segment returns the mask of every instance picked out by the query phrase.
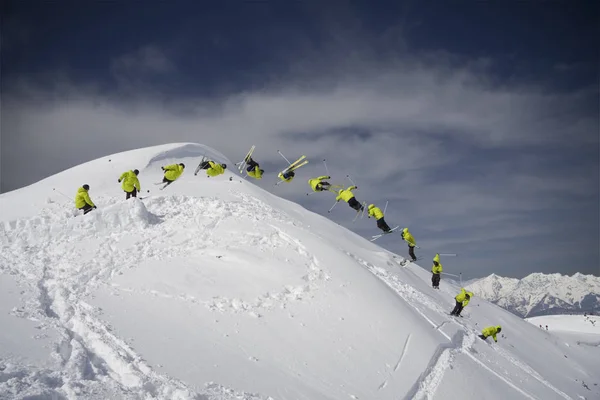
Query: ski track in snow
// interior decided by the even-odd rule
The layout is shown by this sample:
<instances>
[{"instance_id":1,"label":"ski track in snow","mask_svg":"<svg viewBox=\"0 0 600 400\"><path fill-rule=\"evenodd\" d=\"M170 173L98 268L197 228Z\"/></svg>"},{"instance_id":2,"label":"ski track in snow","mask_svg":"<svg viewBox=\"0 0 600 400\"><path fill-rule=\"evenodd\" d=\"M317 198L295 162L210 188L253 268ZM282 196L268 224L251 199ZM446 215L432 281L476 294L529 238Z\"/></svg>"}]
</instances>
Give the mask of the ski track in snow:
<instances>
[{"instance_id":1,"label":"ski track in snow","mask_svg":"<svg viewBox=\"0 0 600 400\"><path fill-rule=\"evenodd\" d=\"M447 312L425 294L402 282L395 276L390 274L384 269L376 266L347 251L346 254L358 262L389 286L393 290L450 342L439 347L426 370L420 377L404 399L433 399L446 370L450 368L457 353L464 354L495 376L517 391L526 398L536 400L536 398L523 390L508 379L496 372L476 357L469 351L474 344L477 333L465 324L458 321L451 321L463 327L466 331L459 331L452 337L445 333L441 328L443 324L437 324L425 315L425 308L436 312L447 318ZM535 372L532 376L565 399L571 399L570 397L554 387L544 380ZM521 368L524 372L535 371L519 362ZM387 265L394 265L392 259ZM382 384L380 390L386 386ZM507 355L513 361L513 358Z\"/></svg>"},{"instance_id":2,"label":"ski track in snow","mask_svg":"<svg viewBox=\"0 0 600 400\"><path fill-rule=\"evenodd\" d=\"M33 367L8 364L0 374L0 397L40 393L50 398L73 399L93 393L97 398L224 399L262 400L259 395L239 392L213 383L207 384L204 394L199 394L179 381L157 373L122 340L112 334L110 326L100 320L101 311L85 303L82 298L123 270L136 267L143 260L158 260L182 256L204 248L218 249L222 247L211 232L226 218L276 221L289 224L289 217L244 194L238 202L226 202L216 199L179 196L158 197L124 203L110 198L100 199L106 206L85 218L74 218L69 208L55 209L53 204L41 210L39 216L0 223L1 250L0 271L11 275L37 293L37 304L28 303L14 311L14 315L39 321L41 330L54 329L60 333L61 341L57 343L52 356L59 362L61 369L56 371L40 370ZM306 260L305 285L284 287L266 294L250 303L241 299L215 298L204 300L184 295L178 296L180 300L201 304L214 311L235 313L242 311L255 315L277 306L284 308L287 302L302 299L330 277L319 266L319 261L297 240L270 225L273 232L265 243L257 242L262 235L249 235L251 246L289 246ZM193 226L195 233L174 246L170 243L173 225L182 228ZM144 239L123 250L118 246L121 240L140 236ZM89 251L82 243L96 243L96 251ZM98 236L97 231L112 232L104 237ZM169 220L166 224L160 216L169 213ZM154 295L170 297L157 291L148 291Z\"/></svg>"}]
</instances>

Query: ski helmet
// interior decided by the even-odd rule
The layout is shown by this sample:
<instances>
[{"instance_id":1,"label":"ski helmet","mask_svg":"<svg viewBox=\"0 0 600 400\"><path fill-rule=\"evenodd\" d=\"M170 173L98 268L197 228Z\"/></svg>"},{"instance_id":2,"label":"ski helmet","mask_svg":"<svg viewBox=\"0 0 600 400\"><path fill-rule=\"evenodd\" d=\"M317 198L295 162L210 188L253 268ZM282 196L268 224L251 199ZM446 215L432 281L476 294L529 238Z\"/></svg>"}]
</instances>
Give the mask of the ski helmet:
<instances>
[{"instance_id":1,"label":"ski helmet","mask_svg":"<svg viewBox=\"0 0 600 400\"><path fill-rule=\"evenodd\" d=\"M139 174L139 170L137 169L136 169L133 171L136 176Z\"/></svg>"},{"instance_id":2,"label":"ski helmet","mask_svg":"<svg viewBox=\"0 0 600 400\"><path fill-rule=\"evenodd\" d=\"M84 188L82 189L89 190L90 188L88 184L84 184L82 187Z\"/></svg>"},{"instance_id":3,"label":"ski helmet","mask_svg":"<svg viewBox=\"0 0 600 400\"><path fill-rule=\"evenodd\" d=\"M227 167L227 166L224 162L222 165L223 169L226 169Z\"/></svg>"},{"instance_id":4,"label":"ski helmet","mask_svg":"<svg viewBox=\"0 0 600 400\"><path fill-rule=\"evenodd\" d=\"M178 164L183 167L184 169L185 167L186 166L182 163Z\"/></svg>"},{"instance_id":5,"label":"ski helmet","mask_svg":"<svg viewBox=\"0 0 600 400\"><path fill-rule=\"evenodd\" d=\"M371 209L375 207L375 205L374 204L370 204L368 207L368 209Z\"/></svg>"}]
</instances>

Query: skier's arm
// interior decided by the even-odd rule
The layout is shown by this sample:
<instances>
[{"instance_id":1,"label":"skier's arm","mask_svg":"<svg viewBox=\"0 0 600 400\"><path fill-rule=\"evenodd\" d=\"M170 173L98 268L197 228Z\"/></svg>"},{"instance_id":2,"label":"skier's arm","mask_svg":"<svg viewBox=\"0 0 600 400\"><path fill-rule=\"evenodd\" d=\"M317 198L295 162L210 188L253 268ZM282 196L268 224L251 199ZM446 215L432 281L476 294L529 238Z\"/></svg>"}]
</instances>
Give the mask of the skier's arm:
<instances>
[{"instance_id":1,"label":"skier's arm","mask_svg":"<svg viewBox=\"0 0 600 400\"><path fill-rule=\"evenodd\" d=\"M337 195L339 196L336 196L336 202L339 202L341 199L341 195Z\"/></svg>"},{"instance_id":2,"label":"skier's arm","mask_svg":"<svg viewBox=\"0 0 600 400\"><path fill-rule=\"evenodd\" d=\"M173 165L170 165L163 167L163 170L168 171L172 171L176 170L177 165L175 164L171 164Z\"/></svg>"},{"instance_id":3,"label":"skier's arm","mask_svg":"<svg viewBox=\"0 0 600 400\"><path fill-rule=\"evenodd\" d=\"M123 173L120 177L118 181L119 183L124 179L126 178L127 172Z\"/></svg>"},{"instance_id":4,"label":"skier's arm","mask_svg":"<svg viewBox=\"0 0 600 400\"><path fill-rule=\"evenodd\" d=\"M349 187L345 190L351 191L358 188L356 187L358 186L351 186Z\"/></svg>"},{"instance_id":5,"label":"skier's arm","mask_svg":"<svg viewBox=\"0 0 600 400\"><path fill-rule=\"evenodd\" d=\"M93 207L95 207L95 205L90 198L88 193L84 193L84 199L87 204Z\"/></svg>"},{"instance_id":6,"label":"skier's arm","mask_svg":"<svg viewBox=\"0 0 600 400\"><path fill-rule=\"evenodd\" d=\"M320 176L316 179L320 181L322 180L331 179L330 176Z\"/></svg>"}]
</instances>

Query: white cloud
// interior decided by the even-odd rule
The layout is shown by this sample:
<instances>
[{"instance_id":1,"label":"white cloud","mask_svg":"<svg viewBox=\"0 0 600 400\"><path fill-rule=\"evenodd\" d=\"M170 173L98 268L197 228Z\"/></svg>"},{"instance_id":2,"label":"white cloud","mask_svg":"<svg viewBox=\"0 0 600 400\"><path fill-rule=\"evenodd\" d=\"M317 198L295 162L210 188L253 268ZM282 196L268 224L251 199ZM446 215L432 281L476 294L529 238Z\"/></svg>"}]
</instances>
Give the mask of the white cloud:
<instances>
[{"instance_id":1,"label":"white cloud","mask_svg":"<svg viewBox=\"0 0 600 400\"><path fill-rule=\"evenodd\" d=\"M334 180L343 180L346 174L354 176L360 188L356 198L383 205L390 199L389 223L425 224L415 230L435 235L429 244L435 248L477 243L484 249L498 239L515 238L515 258L527 254L527 238L566 224L568 233L577 229L574 207L586 205L598 193L594 188L594 158L585 159L590 147L598 144L598 121L580 112L589 92L559 93L528 86L493 86L485 72L490 61L466 65L440 54L421 59L409 58L386 65L369 62L323 69L320 75L282 78L260 90L240 93L218 99L165 99L155 94L147 96L147 81L136 81L136 95L123 100L116 96L99 95L92 87L80 88L69 83L58 85L49 92L22 83L3 96L3 183L12 189L89 159L123 150L168 142L191 141L213 146L236 162L253 143L257 145L256 160L275 168L260 185L271 191L277 168L283 167L277 148L291 158L304 153L312 160L296 183L276 188L277 193L304 203L318 211L331 207L332 200L306 196L308 174L322 174L322 158L327 158ZM112 70L118 77L135 80L136 75L177 72L175 67L158 48L149 46L113 61ZM556 221L519 219L523 213L531 213L556 210ZM350 210L337 209L332 218L346 224L352 217ZM466 265L485 274L499 265L493 262L486 266ZM365 138L341 128L359 128L369 134ZM19 169L23 158L37 160L35 165ZM369 221L361 224L360 231L374 230ZM568 160L583 162L579 168L572 167ZM490 221L486 231L480 221ZM435 236L436 231L447 238Z\"/></svg>"}]
</instances>

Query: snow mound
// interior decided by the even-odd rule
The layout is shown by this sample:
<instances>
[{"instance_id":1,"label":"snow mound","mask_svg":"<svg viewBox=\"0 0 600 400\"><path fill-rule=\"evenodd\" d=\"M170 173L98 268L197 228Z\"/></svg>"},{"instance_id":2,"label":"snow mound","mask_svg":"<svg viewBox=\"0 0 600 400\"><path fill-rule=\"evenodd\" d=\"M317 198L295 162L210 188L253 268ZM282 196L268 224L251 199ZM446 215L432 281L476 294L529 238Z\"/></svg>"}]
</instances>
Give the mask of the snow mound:
<instances>
[{"instance_id":1,"label":"snow mound","mask_svg":"<svg viewBox=\"0 0 600 400\"><path fill-rule=\"evenodd\" d=\"M430 273L414 264L401 267L402 257L391 253L324 218L265 191L227 171L216 179L192 172L204 154L227 163L225 156L205 146L183 143L134 150L91 161L14 192L0 196L0 398L125 399L267 400L272 399L396 399L481 398L574 399L599 397L598 376L600 349L576 340L558 338L481 299L474 298L459 319L448 316L460 287L443 280L439 291L430 289ZM126 200L116 179L123 171L140 168L141 198ZM74 211L72 199L79 184L90 183L90 195L99 208L84 216ZM153 184L162 181L160 166L178 162L187 164L183 176L163 191ZM494 324L504 328L497 345L477 338L482 327Z\"/></svg>"}]
</instances>

